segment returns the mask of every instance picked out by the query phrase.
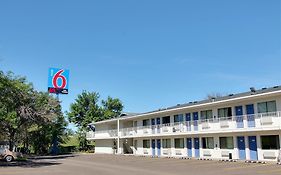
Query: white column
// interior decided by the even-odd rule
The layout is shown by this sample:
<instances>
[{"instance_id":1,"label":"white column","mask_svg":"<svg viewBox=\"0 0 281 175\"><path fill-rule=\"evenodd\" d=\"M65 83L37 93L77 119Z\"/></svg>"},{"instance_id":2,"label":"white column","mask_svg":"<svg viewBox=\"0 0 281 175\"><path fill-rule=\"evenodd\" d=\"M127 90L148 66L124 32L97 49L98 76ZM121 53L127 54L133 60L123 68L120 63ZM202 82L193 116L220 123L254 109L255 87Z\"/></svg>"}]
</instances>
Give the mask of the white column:
<instances>
[{"instance_id":1,"label":"white column","mask_svg":"<svg viewBox=\"0 0 281 175\"><path fill-rule=\"evenodd\" d=\"M119 129L120 131L119 126L120 126L119 121L119 117L117 120L117 154L121 154L120 143L120 136Z\"/></svg>"},{"instance_id":2,"label":"white column","mask_svg":"<svg viewBox=\"0 0 281 175\"><path fill-rule=\"evenodd\" d=\"M261 139L259 134L256 135L257 145L257 152L258 160L262 160L263 158L262 150L261 145Z\"/></svg>"},{"instance_id":3,"label":"white column","mask_svg":"<svg viewBox=\"0 0 281 175\"><path fill-rule=\"evenodd\" d=\"M233 136L234 146L234 151L232 159L233 158L234 159L238 159L239 155L238 157L238 146L237 135L235 135Z\"/></svg>"},{"instance_id":4,"label":"white column","mask_svg":"<svg viewBox=\"0 0 281 175\"><path fill-rule=\"evenodd\" d=\"M250 160L250 154L249 145L249 141L248 136L244 136L245 138L245 146L246 156L246 160Z\"/></svg>"}]
</instances>

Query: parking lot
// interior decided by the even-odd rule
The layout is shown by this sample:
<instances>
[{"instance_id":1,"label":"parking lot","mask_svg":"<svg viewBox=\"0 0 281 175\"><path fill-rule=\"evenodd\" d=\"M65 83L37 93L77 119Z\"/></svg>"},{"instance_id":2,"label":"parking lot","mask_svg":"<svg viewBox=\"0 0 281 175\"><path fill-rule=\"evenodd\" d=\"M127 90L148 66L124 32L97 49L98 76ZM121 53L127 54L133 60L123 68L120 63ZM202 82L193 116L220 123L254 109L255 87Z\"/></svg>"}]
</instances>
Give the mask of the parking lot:
<instances>
[{"instance_id":1,"label":"parking lot","mask_svg":"<svg viewBox=\"0 0 281 175\"><path fill-rule=\"evenodd\" d=\"M58 156L54 157L50 156L44 157L39 157L26 162L7 164L3 162L0 163L0 175L9 175L13 174L30 175L34 174L47 175L59 175L63 174L74 175L125 175L193 175L216 175L220 174L227 175L254 175L258 174L271 175L281 174L281 166L272 163L264 164L237 162L225 162L201 160L186 160L178 159L141 157L127 156L103 155L83 154L76 155Z\"/></svg>"}]
</instances>

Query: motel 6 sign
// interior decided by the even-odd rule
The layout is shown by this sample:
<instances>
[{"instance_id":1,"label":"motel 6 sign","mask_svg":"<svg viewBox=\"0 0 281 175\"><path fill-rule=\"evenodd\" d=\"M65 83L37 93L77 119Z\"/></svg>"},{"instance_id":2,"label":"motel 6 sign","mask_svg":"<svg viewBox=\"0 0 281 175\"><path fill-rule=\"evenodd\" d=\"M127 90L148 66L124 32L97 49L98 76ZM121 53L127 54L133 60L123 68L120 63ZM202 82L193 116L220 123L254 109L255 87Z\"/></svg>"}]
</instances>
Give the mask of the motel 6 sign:
<instances>
[{"instance_id":1,"label":"motel 6 sign","mask_svg":"<svg viewBox=\"0 0 281 175\"><path fill-rule=\"evenodd\" d=\"M48 75L48 91L49 93L64 94L68 94L69 78L69 70L54 68L49 68Z\"/></svg>"}]
</instances>

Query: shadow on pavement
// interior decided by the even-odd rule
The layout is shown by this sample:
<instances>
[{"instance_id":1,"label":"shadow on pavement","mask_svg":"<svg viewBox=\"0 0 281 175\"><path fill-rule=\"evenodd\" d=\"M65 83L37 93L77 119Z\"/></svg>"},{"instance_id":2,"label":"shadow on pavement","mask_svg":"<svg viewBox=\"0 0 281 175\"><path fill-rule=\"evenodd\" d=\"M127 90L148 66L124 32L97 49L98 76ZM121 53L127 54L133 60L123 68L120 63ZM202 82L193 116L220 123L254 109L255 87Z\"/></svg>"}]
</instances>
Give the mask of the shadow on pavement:
<instances>
[{"instance_id":1,"label":"shadow on pavement","mask_svg":"<svg viewBox=\"0 0 281 175\"><path fill-rule=\"evenodd\" d=\"M21 161L5 162L4 160L0 160L0 168L3 167L20 167L27 168L42 167L47 166L60 165L61 163L56 162L56 160L70 158L77 156L73 154L67 154L69 155L65 155L47 156L31 156L25 161Z\"/></svg>"},{"instance_id":2,"label":"shadow on pavement","mask_svg":"<svg viewBox=\"0 0 281 175\"><path fill-rule=\"evenodd\" d=\"M69 154L65 155L61 155L49 156L31 156L27 159L34 160L49 159L63 159L67 158L76 157L76 155L74 154Z\"/></svg>"},{"instance_id":3,"label":"shadow on pavement","mask_svg":"<svg viewBox=\"0 0 281 175\"><path fill-rule=\"evenodd\" d=\"M58 165L62 163L54 162L39 162L33 161L27 160L29 161L20 161L8 162L0 161L0 168L3 167L16 167L29 168L40 167L49 166Z\"/></svg>"}]
</instances>

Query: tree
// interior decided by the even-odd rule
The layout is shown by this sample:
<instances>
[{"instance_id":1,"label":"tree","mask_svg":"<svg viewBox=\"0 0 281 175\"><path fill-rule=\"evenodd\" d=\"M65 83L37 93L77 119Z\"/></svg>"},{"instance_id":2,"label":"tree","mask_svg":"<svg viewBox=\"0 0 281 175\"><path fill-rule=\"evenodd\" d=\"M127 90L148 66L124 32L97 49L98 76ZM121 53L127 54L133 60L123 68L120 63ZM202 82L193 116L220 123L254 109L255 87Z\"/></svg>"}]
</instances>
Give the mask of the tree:
<instances>
[{"instance_id":1,"label":"tree","mask_svg":"<svg viewBox=\"0 0 281 175\"><path fill-rule=\"evenodd\" d=\"M27 148L31 144L36 151L47 153L50 145L52 144L61 142L67 123L62 113L60 103L59 101L47 93L39 92L35 91L32 85L26 81L25 77L15 76L9 71L6 75L0 70L0 133L5 137L0 139L8 140L10 144L10 149L14 148L15 143L22 144Z\"/></svg>"},{"instance_id":2,"label":"tree","mask_svg":"<svg viewBox=\"0 0 281 175\"><path fill-rule=\"evenodd\" d=\"M115 98L109 97L105 100L101 100L101 105L98 104L99 100L99 94L95 92L89 92L83 91L82 94L78 95L78 96L74 103L71 104L70 108L70 112L67 114L70 122L74 123L79 129L78 132L80 149L86 149L87 147L87 143L85 131L87 131L88 127L90 123L117 117L122 113L123 107L122 103L119 99Z\"/></svg>"},{"instance_id":3,"label":"tree","mask_svg":"<svg viewBox=\"0 0 281 175\"><path fill-rule=\"evenodd\" d=\"M111 97L108 97L107 100L102 100L102 112L103 114L101 120L102 120L118 117L121 113L123 109L123 105L121 101L119 99L115 98L115 99Z\"/></svg>"},{"instance_id":4,"label":"tree","mask_svg":"<svg viewBox=\"0 0 281 175\"><path fill-rule=\"evenodd\" d=\"M94 121L99 121L102 113L101 110L100 106L98 104L99 97L100 97L98 93L94 92L89 92L83 91L82 94L78 95L77 100L76 98L75 103L72 103L70 107L70 112L67 114L70 122L75 123L78 128L85 129L88 127L88 124Z\"/></svg>"}]
</instances>

